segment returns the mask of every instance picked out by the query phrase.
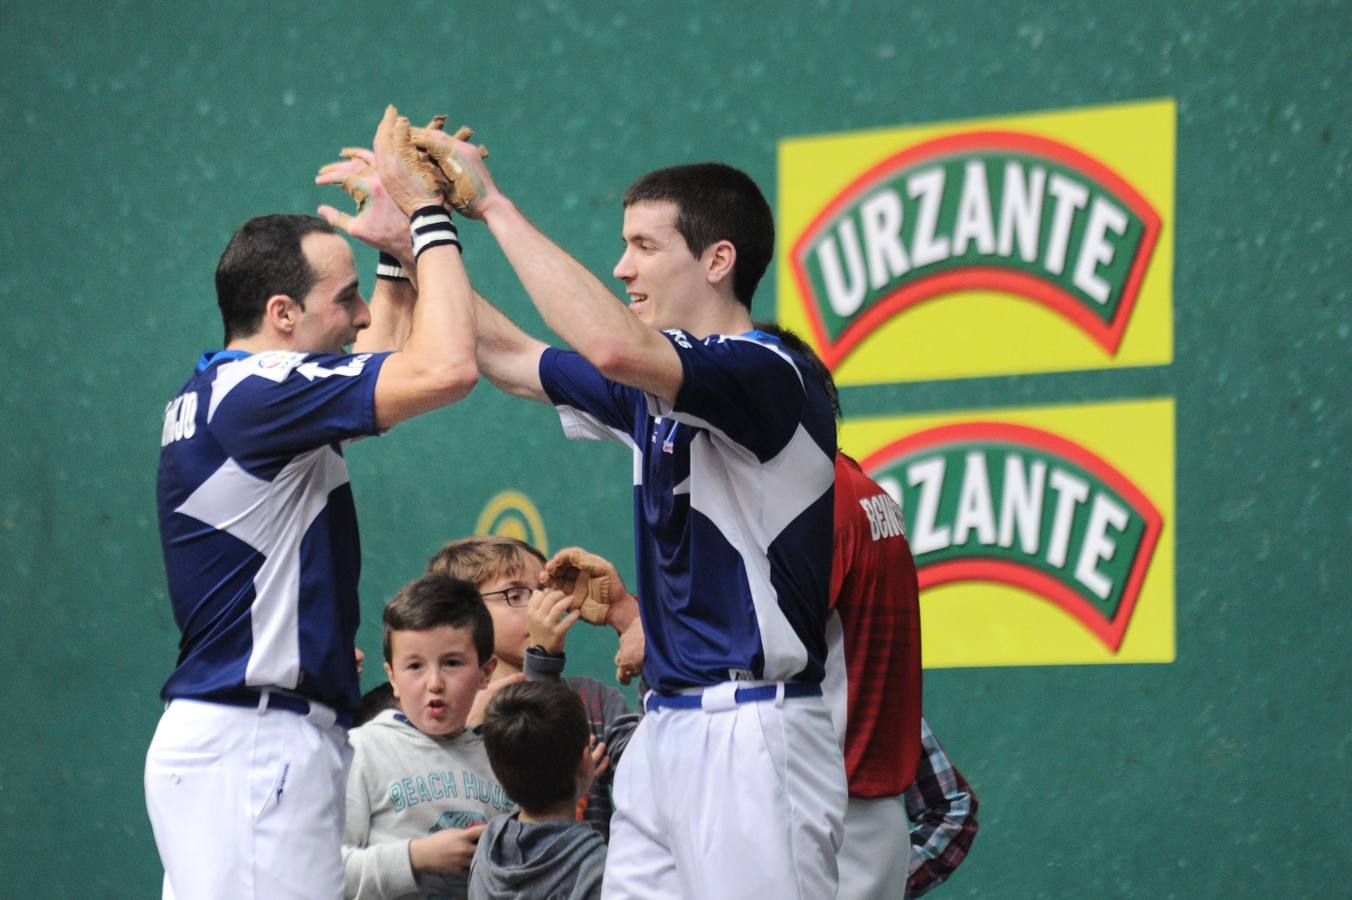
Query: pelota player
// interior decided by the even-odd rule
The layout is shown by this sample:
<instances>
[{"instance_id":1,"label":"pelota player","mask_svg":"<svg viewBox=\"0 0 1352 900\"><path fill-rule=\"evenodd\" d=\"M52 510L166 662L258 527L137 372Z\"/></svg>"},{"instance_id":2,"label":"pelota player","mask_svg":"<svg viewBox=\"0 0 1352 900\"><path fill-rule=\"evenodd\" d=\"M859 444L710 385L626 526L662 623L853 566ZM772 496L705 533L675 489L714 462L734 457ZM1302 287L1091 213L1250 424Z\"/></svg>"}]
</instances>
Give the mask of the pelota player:
<instances>
[{"instance_id":1,"label":"pelota player","mask_svg":"<svg viewBox=\"0 0 1352 900\"><path fill-rule=\"evenodd\" d=\"M835 425L822 382L802 359L750 326L750 298L773 253L773 223L768 205L751 179L733 168L713 163L658 170L639 179L624 195L623 253L614 270L630 300L627 310L598 279L538 231L496 187L474 149L437 132L423 132L418 143L475 187L465 213L486 223L548 325L578 352L562 352L530 337L485 303L477 307L482 372L508 393L556 406L570 438L616 440L633 449L637 580L647 643L647 712L618 768L604 897L833 897L845 794L842 758L820 695L830 566Z\"/></svg>"},{"instance_id":2,"label":"pelota player","mask_svg":"<svg viewBox=\"0 0 1352 900\"><path fill-rule=\"evenodd\" d=\"M904 794L913 781L921 749L921 644L917 575L896 502L845 453L836 454L836 547L832 580L832 617L828 625L830 708L845 749L849 793L844 844L840 856L840 900L890 900L899 896L908 876L910 841Z\"/></svg>"},{"instance_id":3,"label":"pelota player","mask_svg":"<svg viewBox=\"0 0 1352 900\"><path fill-rule=\"evenodd\" d=\"M233 237L217 269L217 291L226 331L226 350L206 354L165 413L158 487L159 514L170 596L182 635L178 664L161 692L168 703L148 752L145 775L147 805L165 872L164 895L177 898L340 897L344 888L340 855L346 770L351 754L343 727L361 707L353 649L358 620L359 547L355 514L342 448L349 441L462 398L475 384L473 303L452 227L428 168L408 142L408 124L389 109L376 136L376 159L388 195L413 221L408 267L415 267L422 290L402 352L343 352L371 320L346 241L322 220L301 216L265 216L246 223Z\"/></svg>"}]
</instances>

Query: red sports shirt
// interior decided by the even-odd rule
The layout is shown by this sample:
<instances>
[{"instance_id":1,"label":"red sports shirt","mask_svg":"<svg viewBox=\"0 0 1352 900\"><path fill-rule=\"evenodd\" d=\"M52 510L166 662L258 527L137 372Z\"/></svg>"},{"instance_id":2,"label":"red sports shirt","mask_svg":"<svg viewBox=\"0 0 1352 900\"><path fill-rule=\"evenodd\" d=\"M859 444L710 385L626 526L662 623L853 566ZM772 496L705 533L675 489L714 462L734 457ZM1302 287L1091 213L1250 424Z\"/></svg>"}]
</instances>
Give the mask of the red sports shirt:
<instances>
[{"instance_id":1,"label":"red sports shirt","mask_svg":"<svg viewBox=\"0 0 1352 900\"><path fill-rule=\"evenodd\" d=\"M831 656L843 653L846 684L845 760L850 797L871 798L902 794L912 782L921 753L921 642L916 567L905 535L901 507L848 456L838 452L835 462L835 535L830 604L839 615L840 631L828 629ZM828 678L834 667L828 662Z\"/></svg>"}]
</instances>

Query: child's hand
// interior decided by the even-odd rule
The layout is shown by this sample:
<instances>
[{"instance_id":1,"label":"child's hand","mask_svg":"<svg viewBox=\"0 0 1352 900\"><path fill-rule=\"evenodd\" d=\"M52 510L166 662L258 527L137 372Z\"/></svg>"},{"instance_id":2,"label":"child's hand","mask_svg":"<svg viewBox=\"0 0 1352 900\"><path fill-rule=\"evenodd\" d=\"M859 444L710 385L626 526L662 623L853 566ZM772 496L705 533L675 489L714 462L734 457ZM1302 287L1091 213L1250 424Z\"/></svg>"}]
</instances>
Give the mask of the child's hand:
<instances>
[{"instance_id":1,"label":"child's hand","mask_svg":"<svg viewBox=\"0 0 1352 900\"><path fill-rule=\"evenodd\" d=\"M591 754L593 767L592 778L593 782L600 780L609 767L610 761L608 754L608 748L605 742L598 742L594 735L590 739Z\"/></svg>"},{"instance_id":2,"label":"child's hand","mask_svg":"<svg viewBox=\"0 0 1352 900\"><path fill-rule=\"evenodd\" d=\"M534 592L527 604L528 640L530 646L538 646L555 655L563 651L566 633L578 619L580 614L575 608L579 601L576 597L559 590L540 589Z\"/></svg>"},{"instance_id":3,"label":"child's hand","mask_svg":"<svg viewBox=\"0 0 1352 900\"><path fill-rule=\"evenodd\" d=\"M575 819L580 822L585 821L585 813L589 800L591 787L604 773L608 769L610 760L607 754L607 745L603 742L598 742L594 734L589 739L590 752L592 765L592 776L578 800L575 810Z\"/></svg>"},{"instance_id":4,"label":"child's hand","mask_svg":"<svg viewBox=\"0 0 1352 900\"><path fill-rule=\"evenodd\" d=\"M467 875L480 836L486 825L476 825L463 829L448 829L437 832L427 837L412 840L409 845L409 854L412 867L416 872L437 872Z\"/></svg>"},{"instance_id":5,"label":"child's hand","mask_svg":"<svg viewBox=\"0 0 1352 900\"><path fill-rule=\"evenodd\" d=\"M491 682L487 687L478 691L467 717L466 728L476 728L483 723L488 705L499 690L511 684L526 681L525 673L517 673Z\"/></svg>"}]
</instances>

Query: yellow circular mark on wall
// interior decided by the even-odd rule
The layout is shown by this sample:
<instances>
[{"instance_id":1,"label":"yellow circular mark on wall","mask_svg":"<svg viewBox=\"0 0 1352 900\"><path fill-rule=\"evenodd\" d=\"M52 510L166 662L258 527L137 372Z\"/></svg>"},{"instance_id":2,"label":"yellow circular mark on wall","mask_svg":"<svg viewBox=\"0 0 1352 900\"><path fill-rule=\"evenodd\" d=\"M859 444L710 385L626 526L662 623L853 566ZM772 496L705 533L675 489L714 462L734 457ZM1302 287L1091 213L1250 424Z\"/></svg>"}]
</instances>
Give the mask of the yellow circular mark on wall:
<instances>
[{"instance_id":1,"label":"yellow circular mark on wall","mask_svg":"<svg viewBox=\"0 0 1352 900\"><path fill-rule=\"evenodd\" d=\"M491 498L478 517L474 533L515 538L529 543L547 557L549 552L546 532L542 517L532 501L525 495L516 491L504 491Z\"/></svg>"}]
</instances>

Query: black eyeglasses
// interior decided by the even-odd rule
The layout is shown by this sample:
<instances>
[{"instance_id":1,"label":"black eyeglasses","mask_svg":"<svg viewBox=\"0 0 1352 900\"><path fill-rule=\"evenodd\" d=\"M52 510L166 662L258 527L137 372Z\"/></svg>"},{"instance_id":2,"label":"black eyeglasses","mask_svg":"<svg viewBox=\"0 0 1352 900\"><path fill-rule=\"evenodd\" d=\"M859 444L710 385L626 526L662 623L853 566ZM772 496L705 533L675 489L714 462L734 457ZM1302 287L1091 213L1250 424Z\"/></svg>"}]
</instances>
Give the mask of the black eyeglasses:
<instances>
[{"instance_id":1,"label":"black eyeglasses","mask_svg":"<svg viewBox=\"0 0 1352 900\"><path fill-rule=\"evenodd\" d=\"M532 593L532 588L518 586L498 591L482 593L481 598L486 602L491 598L500 597L511 607L522 607L526 606Z\"/></svg>"}]
</instances>

